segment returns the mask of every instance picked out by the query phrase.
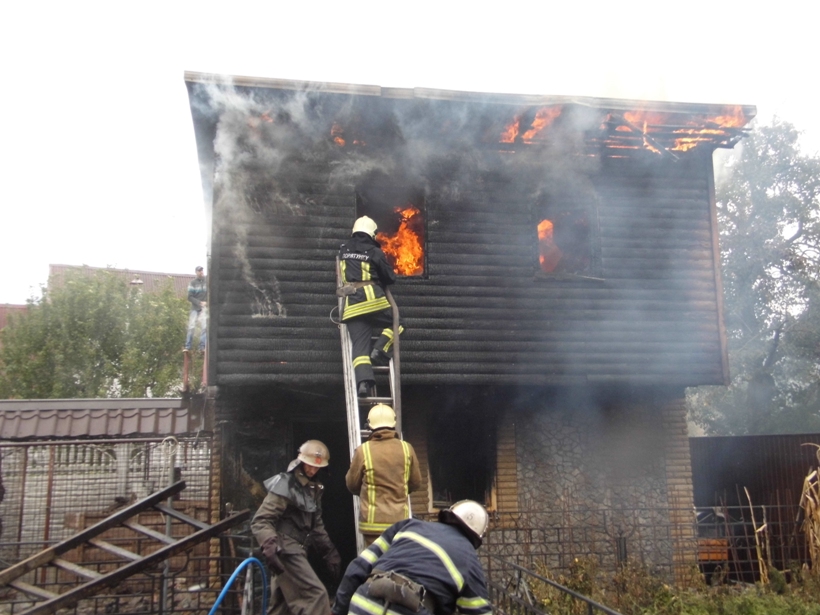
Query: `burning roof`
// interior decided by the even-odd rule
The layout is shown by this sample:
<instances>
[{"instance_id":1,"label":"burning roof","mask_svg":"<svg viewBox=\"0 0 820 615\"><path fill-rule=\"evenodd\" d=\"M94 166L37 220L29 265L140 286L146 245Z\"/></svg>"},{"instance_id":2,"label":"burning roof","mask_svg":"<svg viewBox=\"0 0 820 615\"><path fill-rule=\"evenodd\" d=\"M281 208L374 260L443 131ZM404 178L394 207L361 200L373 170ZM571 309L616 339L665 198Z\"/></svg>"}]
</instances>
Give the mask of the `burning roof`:
<instances>
[{"instance_id":1,"label":"burning roof","mask_svg":"<svg viewBox=\"0 0 820 615\"><path fill-rule=\"evenodd\" d=\"M327 105L314 107L316 122L327 124L325 132L328 142L340 150L358 150L382 146L390 141L391 128L380 113L371 114L369 106L353 103L354 99L393 101L392 108L407 110L415 103L419 116L423 115L425 123L435 126L434 136L439 139L466 139L485 148L510 153L531 148L548 147L552 140L565 139L567 126L579 134L584 146L579 153L592 156L619 157L648 153L675 159L691 151L710 152L717 148L732 148L745 134L745 127L757 113L755 107L748 105L721 105L628 100L585 97L550 96L477 93L417 88L409 89L241 77L225 77L196 73L186 73L185 78L189 83L209 86L260 89L295 95L340 95L348 101L334 109ZM277 123L276 116L263 111L258 123ZM441 111L456 104L463 111L456 116Z\"/></svg>"}]
</instances>

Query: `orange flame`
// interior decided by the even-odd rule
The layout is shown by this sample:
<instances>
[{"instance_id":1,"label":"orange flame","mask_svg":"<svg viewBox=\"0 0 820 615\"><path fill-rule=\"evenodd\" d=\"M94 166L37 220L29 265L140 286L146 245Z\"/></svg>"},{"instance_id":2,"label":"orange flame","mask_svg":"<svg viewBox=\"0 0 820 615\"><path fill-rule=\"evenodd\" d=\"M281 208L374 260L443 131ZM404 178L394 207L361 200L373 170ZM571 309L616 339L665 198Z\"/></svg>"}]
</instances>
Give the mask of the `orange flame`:
<instances>
[{"instance_id":1,"label":"orange flame","mask_svg":"<svg viewBox=\"0 0 820 615\"><path fill-rule=\"evenodd\" d=\"M552 107L544 107L539 110L529 130L522 135L522 140L527 143L531 143L535 136L544 129L551 125L557 117L561 116L562 107L558 106Z\"/></svg>"},{"instance_id":2,"label":"orange flame","mask_svg":"<svg viewBox=\"0 0 820 615\"><path fill-rule=\"evenodd\" d=\"M331 129L331 133L330 133L333 138L334 143L340 147L345 147L345 141L342 137L344 131L342 127L338 124L334 123Z\"/></svg>"},{"instance_id":3,"label":"orange flame","mask_svg":"<svg viewBox=\"0 0 820 615\"><path fill-rule=\"evenodd\" d=\"M389 235L382 233L377 233L376 238L380 243L385 254L397 274L408 276L419 275L424 273L423 256L423 220L420 210L411 203L404 207L396 207L395 212L400 216L401 220L398 230L395 234Z\"/></svg>"},{"instance_id":4,"label":"orange flame","mask_svg":"<svg viewBox=\"0 0 820 615\"><path fill-rule=\"evenodd\" d=\"M520 121L520 116L516 116L513 122L507 126L501 135L500 142L503 143L514 143L520 129L519 125Z\"/></svg>"},{"instance_id":5,"label":"orange flame","mask_svg":"<svg viewBox=\"0 0 820 615\"><path fill-rule=\"evenodd\" d=\"M690 116L686 124L687 128L675 128L671 133L687 136L676 137L673 145L669 150L684 152L694 148L702 142L714 142L715 137L732 137L733 133L726 130L733 128L739 128L746 125L747 119L741 106L724 106L718 115L712 116ZM623 112L623 117L635 127L643 125L644 147L653 151L658 150L646 139L646 135L671 129L675 124L680 125L680 118L670 113L650 112L642 110ZM628 129L623 126L616 126L615 131L624 131Z\"/></svg>"},{"instance_id":6,"label":"orange flame","mask_svg":"<svg viewBox=\"0 0 820 615\"><path fill-rule=\"evenodd\" d=\"M561 251L555 244L553 239L554 227L553 222L548 219L543 219L537 226L539 245L539 260L542 270L547 273L553 272L563 255Z\"/></svg>"}]
</instances>

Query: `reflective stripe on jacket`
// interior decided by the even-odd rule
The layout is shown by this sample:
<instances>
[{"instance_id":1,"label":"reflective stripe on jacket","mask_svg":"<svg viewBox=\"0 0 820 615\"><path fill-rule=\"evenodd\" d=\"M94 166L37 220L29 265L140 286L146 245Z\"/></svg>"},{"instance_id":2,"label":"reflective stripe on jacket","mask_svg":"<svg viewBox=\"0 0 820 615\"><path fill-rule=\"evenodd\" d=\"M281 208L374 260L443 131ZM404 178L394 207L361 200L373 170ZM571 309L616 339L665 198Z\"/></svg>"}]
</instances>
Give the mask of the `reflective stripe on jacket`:
<instances>
[{"instance_id":1,"label":"reflective stripe on jacket","mask_svg":"<svg viewBox=\"0 0 820 615\"><path fill-rule=\"evenodd\" d=\"M449 614L456 611L466 615L486 615L492 612L483 571L472 543L455 527L448 524L409 519L397 523L389 528L355 559L351 562L339 587L332 611L334 615L342 615L349 612L358 615L366 615L367 609L356 608L364 606L361 599L353 600L354 595L360 588L375 568L381 571L394 571L422 585L435 598L437 614Z\"/></svg>"},{"instance_id":2,"label":"reflective stripe on jacket","mask_svg":"<svg viewBox=\"0 0 820 615\"><path fill-rule=\"evenodd\" d=\"M369 313L380 311L391 307L382 287L395 282L396 277L377 241L362 233L356 233L351 239L340 247L339 257L342 282L347 283L374 280L375 284L365 286L356 290L354 294L345 297L342 320L346 320Z\"/></svg>"},{"instance_id":3,"label":"reflective stripe on jacket","mask_svg":"<svg viewBox=\"0 0 820 615\"><path fill-rule=\"evenodd\" d=\"M364 534L380 534L395 522L408 518L410 514L407 497L409 493L421 487L421 476L418 459L412 445L399 439L398 435L394 429L382 428L373 432L370 439L355 450L350 468L346 475L346 485L351 492L360 497L360 512L359 531Z\"/></svg>"}]
</instances>

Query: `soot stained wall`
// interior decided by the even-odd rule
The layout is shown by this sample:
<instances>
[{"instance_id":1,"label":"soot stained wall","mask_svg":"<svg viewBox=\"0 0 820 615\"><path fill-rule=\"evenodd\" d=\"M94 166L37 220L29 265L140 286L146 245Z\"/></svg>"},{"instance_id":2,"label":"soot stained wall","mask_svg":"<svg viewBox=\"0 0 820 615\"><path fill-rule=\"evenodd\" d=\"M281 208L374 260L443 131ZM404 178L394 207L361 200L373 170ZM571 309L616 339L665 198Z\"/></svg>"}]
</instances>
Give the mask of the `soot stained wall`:
<instances>
[{"instance_id":1,"label":"soot stained wall","mask_svg":"<svg viewBox=\"0 0 820 615\"><path fill-rule=\"evenodd\" d=\"M381 186L410 188L424 201L427 233L426 279L401 279L394 289L407 325L403 362L405 384L464 384L537 385L611 383L676 386L722 384L726 378L725 344L722 339L713 221L711 149L700 148L672 157L643 150L606 150L587 134L595 132L607 110L567 106L541 143L498 144L498 137L516 108L479 102L389 98L247 87L222 88L193 83L189 85L206 196L212 203L210 382L220 386L277 384L340 384L341 372L338 332L327 316L335 305L333 259L357 216L357 195L377 176ZM543 213L566 207L587 212L591 227L591 267L587 276L545 276L537 265L537 224Z\"/></svg>"},{"instance_id":2,"label":"soot stained wall","mask_svg":"<svg viewBox=\"0 0 820 615\"><path fill-rule=\"evenodd\" d=\"M691 385L722 382L723 367L713 255L707 160L642 166L617 161L597 171L581 194L565 198L568 204L586 206L595 222L595 276L550 278L537 273L536 199L521 193L520 187L479 177L474 185L462 187L455 198L439 185L429 186L426 198L428 220L427 279L400 279L394 290L408 328L402 345L404 383L473 384L547 384L581 382L618 382ZM325 177L300 172L288 207L239 212L216 207L211 269L216 383L222 385L276 383L341 383L339 333L328 317L335 304L333 258L356 217L355 186L330 184Z\"/></svg>"},{"instance_id":3,"label":"soot stained wall","mask_svg":"<svg viewBox=\"0 0 820 615\"><path fill-rule=\"evenodd\" d=\"M679 458L669 451L686 444L685 408L667 391L650 395L624 391L583 392L576 390L548 390L516 401L502 419L514 423L518 479L518 511L508 516L501 510L488 541L492 552L516 558L528 567L541 560L554 570L566 570L576 557L591 557L605 568L614 568L620 556L647 565L670 578L684 573L694 562L696 547L693 530L691 478L687 456Z\"/></svg>"}]
</instances>

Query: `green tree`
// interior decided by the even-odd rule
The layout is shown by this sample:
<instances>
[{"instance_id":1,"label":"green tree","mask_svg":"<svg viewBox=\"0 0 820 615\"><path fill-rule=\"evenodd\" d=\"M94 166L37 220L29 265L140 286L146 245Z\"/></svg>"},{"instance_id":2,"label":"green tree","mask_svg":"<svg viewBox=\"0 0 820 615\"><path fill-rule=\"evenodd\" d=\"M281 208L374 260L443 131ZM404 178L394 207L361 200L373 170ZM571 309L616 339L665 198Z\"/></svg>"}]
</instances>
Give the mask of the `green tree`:
<instances>
[{"instance_id":1,"label":"green tree","mask_svg":"<svg viewBox=\"0 0 820 615\"><path fill-rule=\"evenodd\" d=\"M716 195L722 257L726 327L729 346L731 381L730 387L700 387L687 392L691 417L711 434L786 433L820 431L820 288L817 281L820 262L820 158L802 154L798 147L799 133L792 124L776 120L772 125L757 127L743 144L741 154L728 165L729 179L719 187Z\"/></svg>"},{"instance_id":2,"label":"green tree","mask_svg":"<svg viewBox=\"0 0 820 615\"><path fill-rule=\"evenodd\" d=\"M102 271L91 275L79 272L67 275L57 287L43 290L41 298L30 300L26 313L12 318L0 335L0 398L140 397L172 395L179 392L181 358L179 350L186 328L187 301L175 295L170 285L157 293L147 294L127 284L115 274Z\"/></svg>"}]
</instances>

